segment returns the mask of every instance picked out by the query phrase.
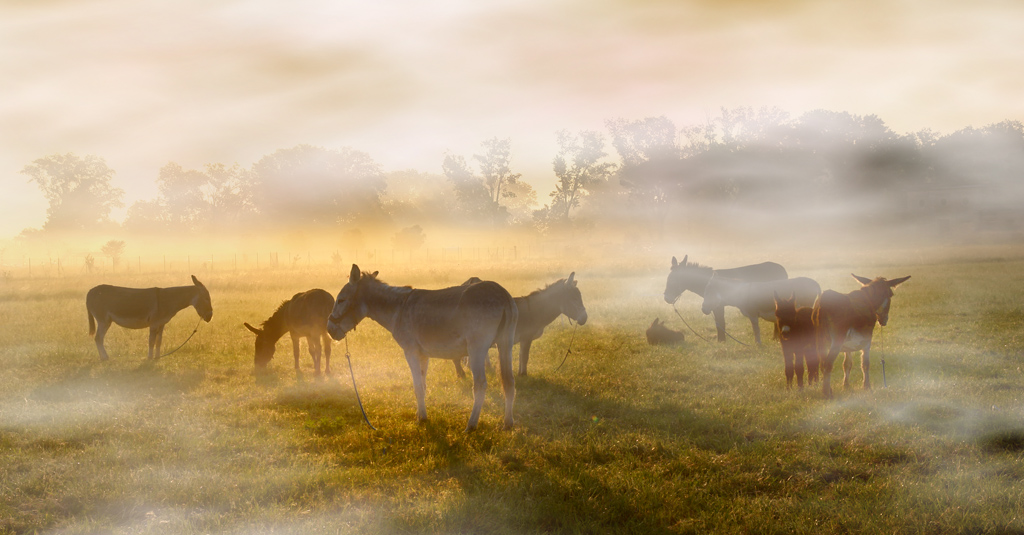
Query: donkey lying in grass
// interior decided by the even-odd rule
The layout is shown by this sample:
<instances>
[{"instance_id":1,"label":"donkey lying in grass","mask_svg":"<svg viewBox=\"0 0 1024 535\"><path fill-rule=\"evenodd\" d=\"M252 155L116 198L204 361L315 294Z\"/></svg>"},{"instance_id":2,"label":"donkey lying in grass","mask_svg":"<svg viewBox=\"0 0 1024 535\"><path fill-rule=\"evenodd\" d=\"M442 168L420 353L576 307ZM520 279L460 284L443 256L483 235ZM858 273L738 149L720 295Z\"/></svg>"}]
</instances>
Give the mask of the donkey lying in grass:
<instances>
[{"instance_id":1,"label":"donkey lying in grass","mask_svg":"<svg viewBox=\"0 0 1024 535\"><path fill-rule=\"evenodd\" d=\"M313 359L316 376L321 375L321 352L325 360L324 374L330 374L331 339L327 332L327 320L334 306L334 297L323 289L313 289L295 294L291 299L284 301L270 317L262 323L262 327L258 329L247 323L243 323L245 327L256 335L254 364L256 368L265 368L274 355L277 341L285 334L289 334L292 342L296 374L301 373L299 365L300 353L300 338L306 338L308 351Z\"/></svg>"},{"instance_id":2,"label":"donkey lying in grass","mask_svg":"<svg viewBox=\"0 0 1024 535\"><path fill-rule=\"evenodd\" d=\"M683 261L679 262L672 256L672 266L666 282L664 298L667 303L674 304L684 292L688 290L703 297L708 283L713 275L746 282L757 282L788 279L788 274L784 267L776 263L768 262L727 269L715 269L695 263L687 263L688 256L684 256ZM716 326L718 341L722 342L726 340L724 305L712 309Z\"/></svg>"},{"instance_id":3,"label":"donkey lying in grass","mask_svg":"<svg viewBox=\"0 0 1024 535\"><path fill-rule=\"evenodd\" d=\"M95 334L95 342L102 360L108 360L108 355L104 346L104 337L112 323L131 329L149 328L148 359L159 358L164 326L181 310L189 306L193 307L202 319L208 322L212 319L212 305L210 295L205 286L192 276L193 285L180 287L139 289L105 285L99 285L89 290L86 297L86 304L89 322L89 335Z\"/></svg>"},{"instance_id":4,"label":"donkey lying in grass","mask_svg":"<svg viewBox=\"0 0 1024 535\"><path fill-rule=\"evenodd\" d=\"M849 375L852 368L852 352L862 350L861 365L863 376L863 388L871 389L869 373L869 359L874 326L876 322L884 327L887 323L894 288L907 280L910 276L890 280L880 277L873 280L851 274L863 287L845 295L828 289L822 293L813 306L812 319L816 334L817 350L822 359L821 365L823 394L829 399L833 395L830 378L834 363L840 351L845 353L843 386L849 388Z\"/></svg>"},{"instance_id":5,"label":"donkey lying in grass","mask_svg":"<svg viewBox=\"0 0 1024 535\"><path fill-rule=\"evenodd\" d=\"M588 317L573 271L567 279L561 279L525 296L514 298L519 314L519 318L514 342L520 344L519 361L519 376L526 376L530 350L533 341L541 337L545 328L562 314L581 325L586 324ZM466 377L461 365L462 358L452 359L460 379ZM464 286L481 282L478 277L472 277L463 283Z\"/></svg>"},{"instance_id":6,"label":"donkey lying in grass","mask_svg":"<svg viewBox=\"0 0 1024 535\"><path fill-rule=\"evenodd\" d=\"M485 367L489 348L496 344L498 349L500 373L505 401L505 428L512 428L515 387L511 353L518 321L518 311L512 296L497 283L486 281L438 290L427 290L391 286L377 279L375 274L363 273L353 264L348 283L341 289L328 322L328 333L336 340L342 339L368 316L388 330L402 348L411 371L418 405L417 416L420 421L426 421L425 396L425 380L429 358L455 359L468 354L474 385L474 403L466 431L476 428L485 397L486 386Z\"/></svg>"},{"instance_id":7,"label":"donkey lying in grass","mask_svg":"<svg viewBox=\"0 0 1024 535\"><path fill-rule=\"evenodd\" d=\"M657 317L645 333L649 345L671 345L680 344L685 341L685 337L684 333L670 329Z\"/></svg>"},{"instance_id":8,"label":"donkey lying in grass","mask_svg":"<svg viewBox=\"0 0 1024 535\"><path fill-rule=\"evenodd\" d=\"M750 320L756 343L761 345L759 318L775 323L775 302L773 296L776 292L785 294L794 294L798 305L812 305L820 292L820 285L814 280L804 277L764 282L748 282L725 278L715 274L710 279L704 292L704 300L702 304L702 313L707 314L726 305L738 307L741 313Z\"/></svg>"},{"instance_id":9,"label":"donkey lying in grass","mask_svg":"<svg viewBox=\"0 0 1024 535\"><path fill-rule=\"evenodd\" d=\"M815 345L815 333L812 321L812 307L796 307L796 298L791 294L789 298L780 298L778 292L774 293L776 323L783 352L787 389L791 388L794 376L795 375L798 388L803 388L804 366L806 362L808 385L818 380L819 358Z\"/></svg>"}]
</instances>

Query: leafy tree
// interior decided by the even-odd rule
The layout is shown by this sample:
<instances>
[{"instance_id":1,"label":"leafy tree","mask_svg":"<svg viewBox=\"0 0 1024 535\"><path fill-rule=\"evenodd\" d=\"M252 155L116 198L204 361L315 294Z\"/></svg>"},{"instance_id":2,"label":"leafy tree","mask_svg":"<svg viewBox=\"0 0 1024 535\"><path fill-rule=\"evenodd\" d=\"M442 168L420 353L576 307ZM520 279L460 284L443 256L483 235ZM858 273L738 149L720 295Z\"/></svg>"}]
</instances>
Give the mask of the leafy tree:
<instances>
[{"instance_id":1,"label":"leafy tree","mask_svg":"<svg viewBox=\"0 0 1024 535\"><path fill-rule=\"evenodd\" d=\"M617 151L622 161L622 167L626 168L647 162L679 159L679 150L677 144L676 128L673 122L663 116L631 121L623 119L609 120L606 125L612 136L612 144Z\"/></svg>"},{"instance_id":2,"label":"leafy tree","mask_svg":"<svg viewBox=\"0 0 1024 535\"><path fill-rule=\"evenodd\" d=\"M454 187L458 215L465 221L481 223L502 224L508 220L508 212L490 194L482 178L476 176L469 168L464 158L456 155L446 154L442 167L443 172Z\"/></svg>"},{"instance_id":3,"label":"leafy tree","mask_svg":"<svg viewBox=\"0 0 1024 535\"><path fill-rule=\"evenodd\" d=\"M51 155L36 160L22 169L22 173L29 176L31 182L35 182L48 202L47 219L44 225L44 230L80 230L93 229L111 224L110 213L113 208L123 206L122 200L124 192L110 183L114 173L102 158L90 155L80 157L72 153Z\"/></svg>"},{"instance_id":4,"label":"leafy tree","mask_svg":"<svg viewBox=\"0 0 1024 535\"><path fill-rule=\"evenodd\" d=\"M176 163L171 162L161 168L157 180L157 184L160 195L160 203L163 209L163 220L170 224L172 228L183 229L193 229L206 222L211 212L208 197L210 185L210 177L202 171L186 169Z\"/></svg>"},{"instance_id":5,"label":"leafy tree","mask_svg":"<svg viewBox=\"0 0 1024 535\"><path fill-rule=\"evenodd\" d=\"M400 225L424 221L447 223L455 221L454 213L457 207L454 183L443 175L421 172L413 170L403 170L386 174L387 189L382 198L383 205L394 222Z\"/></svg>"},{"instance_id":6,"label":"leafy tree","mask_svg":"<svg viewBox=\"0 0 1024 535\"><path fill-rule=\"evenodd\" d=\"M418 249L425 243L425 235L420 225L416 225L404 228L397 232L392 239L393 248L404 251L413 251Z\"/></svg>"},{"instance_id":7,"label":"leafy tree","mask_svg":"<svg viewBox=\"0 0 1024 535\"><path fill-rule=\"evenodd\" d=\"M115 240L111 240L102 246L101 253L111 259L113 269L116 270L123 255L126 245L125 241Z\"/></svg>"},{"instance_id":8,"label":"leafy tree","mask_svg":"<svg viewBox=\"0 0 1024 535\"><path fill-rule=\"evenodd\" d=\"M564 130L557 133L557 142L559 146L559 152L553 160L553 167L557 180L554 191L549 194L552 198L551 210L553 218L567 223L570 218L570 211L580 205L581 200L594 186L607 181L615 170L615 164L599 161L608 154L604 151L604 139L599 133L592 131L583 131L575 136Z\"/></svg>"},{"instance_id":9,"label":"leafy tree","mask_svg":"<svg viewBox=\"0 0 1024 535\"><path fill-rule=\"evenodd\" d=\"M280 150L259 160L252 168L255 193L254 202L257 210L269 223L333 225L340 223L381 221L387 217L380 199L387 185L379 166L365 153L350 149L332 150L306 145L300 145L293 148Z\"/></svg>"},{"instance_id":10,"label":"leafy tree","mask_svg":"<svg viewBox=\"0 0 1024 535\"><path fill-rule=\"evenodd\" d=\"M484 155L474 155L474 159L478 162L483 182L487 189L491 199L497 204L504 198L514 197L515 193L509 190L509 186L516 184L522 175L518 173L512 173L510 168L511 150L511 140L507 138L501 141L496 137L483 142L483 147L487 149Z\"/></svg>"}]
</instances>

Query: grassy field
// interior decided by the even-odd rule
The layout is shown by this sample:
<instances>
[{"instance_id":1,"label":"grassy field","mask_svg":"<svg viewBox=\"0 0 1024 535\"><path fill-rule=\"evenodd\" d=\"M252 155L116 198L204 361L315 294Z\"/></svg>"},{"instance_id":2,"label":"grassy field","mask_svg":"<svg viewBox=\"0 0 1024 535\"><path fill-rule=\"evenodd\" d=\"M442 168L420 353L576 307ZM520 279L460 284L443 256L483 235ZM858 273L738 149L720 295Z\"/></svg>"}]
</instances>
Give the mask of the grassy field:
<instances>
[{"instance_id":1,"label":"grassy field","mask_svg":"<svg viewBox=\"0 0 1024 535\"><path fill-rule=\"evenodd\" d=\"M795 275L812 276L824 287L847 292L858 287L848 274L914 277L896 291L889 326L876 336L872 391L861 391L859 365L854 369L854 387L826 402L818 389L787 391L777 343L758 348L703 342L690 335L681 348L651 348L642 332L656 316L685 331L662 297L669 259L621 261L606 258L501 267L474 265L394 270L364 264L390 283L435 288L459 283L472 274L495 279L518 296L575 271L591 320L577 331L567 363L556 372L573 332L569 324L557 320L533 347L530 377L517 379L516 429L501 430L500 382L492 375L479 431L463 433L472 401L471 382L458 380L450 363L433 360L427 383L428 424L416 424L411 379L400 350L385 331L368 319L350 336L349 346L362 400L376 431L364 425L348 373L344 343L334 343L333 376L315 380L310 357L303 355L304 376L293 373L289 342L282 339L268 376L252 375L252 336L241 325L264 320L281 300L310 287L338 291L348 269L197 274L213 294L214 316L182 350L155 363L145 361L146 332L113 328L106 339L111 360L101 364L87 330L84 293L99 282L138 286L187 284L186 273L5 281L0 293L0 533L705 533L1024 533L1024 262L1020 249L994 254L880 254L869 261L775 257ZM190 334L198 316L189 308L171 322L163 338L166 351ZM688 293L678 304L690 324L713 335L712 319L700 315L698 299ZM727 315L731 334L750 342L750 326L733 311ZM887 388L883 388L879 356L885 356ZM705 263L736 264L735 259L710 257Z\"/></svg>"}]
</instances>

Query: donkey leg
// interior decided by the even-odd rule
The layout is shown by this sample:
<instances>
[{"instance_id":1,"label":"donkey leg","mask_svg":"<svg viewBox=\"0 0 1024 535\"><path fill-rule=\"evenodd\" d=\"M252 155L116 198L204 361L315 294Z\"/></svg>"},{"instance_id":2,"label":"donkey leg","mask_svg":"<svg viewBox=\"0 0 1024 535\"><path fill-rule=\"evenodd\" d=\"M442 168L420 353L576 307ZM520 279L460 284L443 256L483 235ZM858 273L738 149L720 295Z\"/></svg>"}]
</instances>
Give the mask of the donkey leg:
<instances>
[{"instance_id":1,"label":"donkey leg","mask_svg":"<svg viewBox=\"0 0 1024 535\"><path fill-rule=\"evenodd\" d=\"M155 325L151 325L149 331L148 350L148 354L147 358L151 360L159 356L159 352L154 356L154 349L158 335L159 331L159 327Z\"/></svg>"},{"instance_id":2,"label":"donkey leg","mask_svg":"<svg viewBox=\"0 0 1024 535\"><path fill-rule=\"evenodd\" d=\"M793 351L794 371L798 388L802 390L804 386L803 378L804 372L804 357L803 352Z\"/></svg>"},{"instance_id":3,"label":"donkey leg","mask_svg":"<svg viewBox=\"0 0 1024 535\"><path fill-rule=\"evenodd\" d=\"M469 348L469 362L470 370L473 376L474 388L474 402L470 417L466 429L467 432L474 430L477 426L479 418L485 398L485 394L487 385L486 374L486 365L488 346L482 347L473 347Z\"/></svg>"},{"instance_id":4,"label":"donkey leg","mask_svg":"<svg viewBox=\"0 0 1024 535\"><path fill-rule=\"evenodd\" d=\"M457 375L460 380L463 380L467 377L461 363L463 357L459 357L461 358L452 359L453 364L455 368Z\"/></svg>"},{"instance_id":5,"label":"donkey leg","mask_svg":"<svg viewBox=\"0 0 1024 535\"><path fill-rule=\"evenodd\" d=\"M760 345L762 344L759 323L759 316L755 315L749 318L751 322L753 332L756 344Z\"/></svg>"},{"instance_id":6,"label":"donkey leg","mask_svg":"<svg viewBox=\"0 0 1024 535\"><path fill-rule=\"evenodd\" d=\"M104 339L107 331L111 325L111 320L104 318L97 318L97 325L94 340L100 355L101 361L106 361L109 357L104 346Z\"/></svg>"},{"instance_id":7,"label":"donkey leg","mask_svg":"<svg viewBox=\"0 0 1024 535\"><path fill-rule=\"evenodd\" d=\"M783 355L787 389L791 390L794 372L794 354L791 348L786 345L783 345Z\"/></svg>"},{"instance_id":8,"label":"donkey leg","mask_svg":"<svg viewBox=\"0 0 1024 535\"><path fill-rule=\"evenodd\" d=\"M822 390L825 397L829 399L833 398L833 392L831 386L831 376L833 369L834 363L839 353L841 346L841 342L837 343L833 341L830 346L827 354L821 363L822 383Z\"/></svg>"},{"instance_id":9,"label":"donkey leg","mask_svg":"<svg viewBox=\"0 0 1024 535\"><path fill-rule=\"evenodd\" d=\"M804 353L807 366L807 373L808 377L807 381L809 385L818 381L819 379L819 372L820 358L817 352L816 348L805 348Z\"/></svg>"},{"instance_id":10,"label":"donkey leg","mask_svg":"<svg viewBox=\"0 0 1024 535\"><path fill-rule=\"evenodd\" d=\"M506 343L500 339L497 345L499 362L500 376L502 383L502 389L505 401L505 412L504 425L505 429L511 429L514 425L513 409L515 397L515 379L512 367L512 353L514 344L511 339Z\"/></svg>"},{"instance_id":11,"label":"donkey leg","mask_svg":"<svg viewBox=\"0 0 1024 535\"><path fill-rule=\"evenodd\" d=\"M868 390L872 389L869 372L870 366L870 342L868 342L863 349L861 357L861 366L863 374L863 389Z\"/></svg>"},{"instance_id":12,"label":"donkey leg","mask_svg":"<svg viewBox=\"0 0 1024 535\"><path fill-rule=\"evenodd\" d=\"M852 369L852 352L847 351L845 353L843 365L844 374L843 381L843 385L844 389L849 388L849 376Z\"/></svg>"},{"instance_id":13,"label":"donkey leg","mask_svg":"<svg viewBox=\"0 0 1024 535\"><path fill-rule=\"evenodd\" d=\"M161 355L162 337L165 325L161 325L157 331L154 358L159 359Z\"/></svg>"},{"instance_id":14,"label":"donkey leg","mask_svg":"<svg viewBox=\"0 0 1024 535\"><path fill-rule=\"evenodd\" d=\"M713 313L717 334L717 338L719 342L726 342L726 335L724 311L724 306L713 309Z\"/></svg>"},{"instance_id":15,"label":"donkey leg","mask_svg":"<svg viewBox=\"0 0 1024 535\"><path fill-rule=\"evenodd\" d=\"M520 343L519 362L519 369L518 374L521 376L527 376L527 366L529 358L529 354L532 343L533 340L522 339ZM499 359L500 361L500 354Z\"/></svg>"},{"instance_id":16,"label":"donkey leg","mask_svg":"<svg viewBox=\"0 0 1024 535\"><path fill-rule=\"evenodd\" d=\"M331 375L330 363L330 359L332 351L331 339L327 333L322 334L322 344L325 363L325 367L324 372L325 375Z\"/></svg>"},{"instance_id":17,"label":"donkey leg","mask_svg":"<svg viewBox=\"0 0 1024 535\"><path fill-rule=\"evenodd\" d=\"M423 422L427 420L427 414L425 408L425 372L424 359L418 355L410 351L406 351L406 359L410 369L414 385L414 389L417 402L417 417L418 421Z\"/></svg>"},{"instance_id":18,"label":"donkey leg","mask_svg":"<svg viewBox=\"0 0 1024 535\"><path fill-rule=\"evenodd\" d=\"M295 370L297 375L301 375L300 364L300 339L297 335L291 334L291 339L293 347L294 363Z\"/></svg>"},{"instance_id":19,"label":"donkey leg","mask_svg":"<svg viewBox=\"0 0 1024 535\"><path fill-rule=\"evenodd\" d=\"M311 356L314 363L315 375L317 376L321 376L321 347L319 338L315 336L309 336L307 339L307 349Z\"/></svg>"}]
</instances>

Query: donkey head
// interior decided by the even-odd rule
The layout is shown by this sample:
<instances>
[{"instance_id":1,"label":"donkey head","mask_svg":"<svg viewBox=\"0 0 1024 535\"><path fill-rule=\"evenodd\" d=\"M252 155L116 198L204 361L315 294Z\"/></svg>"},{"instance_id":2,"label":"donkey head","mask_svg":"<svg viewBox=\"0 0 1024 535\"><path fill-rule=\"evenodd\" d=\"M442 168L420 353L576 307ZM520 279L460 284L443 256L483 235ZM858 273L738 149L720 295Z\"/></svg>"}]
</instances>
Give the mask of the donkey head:
<instances>
[{"instance_id":1,"label":"donkey head","mask_svg":"<svg viewBox=\"0 0 1024 535\"><path fill-rule=\"evenodd\" d=\"M887 326L889 311L891 303L891 298L894 294L893 289L900 284L912 277L908 276L892 280L888 280L883 277L878 277L873 280L855 275L850 273L862 286L862 290L867 296L868 302L875 314L877 320L881 326Z\"/></svg>"},{"instance_id":2,"label":"donkey head","mask_svg":"<svg viewBox=\"0 0 1024 535\"><path fill-rule=\"evenodd\" d=\"M688 255L686 255L680 264L674 255L671 259L672 263L669 275L666 282L666 288L664 294L664 300L668 303L673 304L687 288L684 280L686 276L685 268L687 264Z\"/></svg>"},{"instance_id":3,"label":"donkey head","mask_svg":"<svg viewBox=\"0 0 1024 535\"><path fill-rule=\"evenodd\" d=\"M367 316L367 307L361 289L364 283L375 278L377 272L370 274L363 274L355 263L351 269L349 282L340 290L331 314L328 319L328 332L333 339L340 340Z\"/></svg>"},{"instance_id":4,"label":"donkey head","mask_svg":"<svg viewBox=\"0 0 1024 535\"><path fill-rule=\"evenodd\" d=\"M192 280L198 291L191 303L201 318L207 322L211 321L213 312L211 298L207 288L192 274Z\"/></svg>"},{"instance_id":5,"label":"donkey head","mask_svg":"<svg viewBox=\"0 0 1024 535\"><path fill-rule=\"evenodd\" d=\"M575 320L580 325L584 325L587 321L588 317L587 312L583 303L581 293L577 287L577 282L574 278L575 272L572 272L563 284L563 294L561 302L561 312L571 319Z\"/></svg>"},{"instance_id":6,"label":"donkey head","mask_svg":"<svg viewBox=\"0 0 1024 535\"><path fill-rule=\"evenodd\" d=\"M797 318L795 294L791 294L789 298L780 298L777 292L773 292L775 303L775 311L776 321L779 328L780 336L783 340L788 340Z\"/></svg>"},{"instance_id":7,"label":"donkey head","mask_svg":"<svg viewBox=\"0 0 1024 535\"><path fill-rule=\"evenodd\" d=\"M243 325L250 331L256 335L255 344L255 348L254 365L258 368L265 368L274 355L277 341L271 340L271 337L266 335L263 329L258 329L247 323Z\"/></svg>"}]
</instances>

